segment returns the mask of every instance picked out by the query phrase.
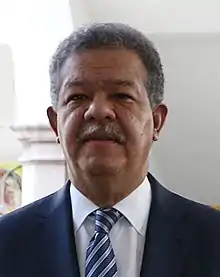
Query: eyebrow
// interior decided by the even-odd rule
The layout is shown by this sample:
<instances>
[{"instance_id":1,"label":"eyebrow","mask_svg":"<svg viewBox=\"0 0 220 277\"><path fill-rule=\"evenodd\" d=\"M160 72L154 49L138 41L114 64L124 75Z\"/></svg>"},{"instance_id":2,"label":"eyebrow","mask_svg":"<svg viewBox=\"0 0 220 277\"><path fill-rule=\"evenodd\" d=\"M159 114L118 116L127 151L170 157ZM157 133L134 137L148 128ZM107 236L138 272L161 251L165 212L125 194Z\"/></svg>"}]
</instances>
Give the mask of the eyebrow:
<instances>
[{"instance_id":1,"label":"eyebrow","mask_svg":"<svg viewBox=\"0 0 220 277\"><path fill-rule=\"evenodd\" d=\"M70 79L67 79L64 85L64 88L69 88L75 86L81 87L85 85L85 82L84 81L73 78L68 78Z\"/></svg>"},{"instance_id":2,"label":"eyebrow","mask_svg":"<svg viewBox=\"0 0 220 277\"><path fill-rule=\"evenodd\" d=\"M137 86L134 82L130 80L120 79L105 79L107 80L103 80L103 83L107 85L110 85L124 87L131 87L135 89L137 88ZM64 85L65 88L69 88L74 86L78 87L82 87L90 83L89 82L89 81L77 79L75 78L68 78Z\"/></svg>"},{"instance_id":3,"label":"eyebrow","mask_svg":"<svg viewBox=\"0 0 220 277\"><path fill-rule=\"evenodd\" d=\"M124 87L131 87L136 88L136 84L132 81L131 80L119 79L108 79L104 81L103 82L110 85L112 85Z\"/></svg>"}]
</instances>

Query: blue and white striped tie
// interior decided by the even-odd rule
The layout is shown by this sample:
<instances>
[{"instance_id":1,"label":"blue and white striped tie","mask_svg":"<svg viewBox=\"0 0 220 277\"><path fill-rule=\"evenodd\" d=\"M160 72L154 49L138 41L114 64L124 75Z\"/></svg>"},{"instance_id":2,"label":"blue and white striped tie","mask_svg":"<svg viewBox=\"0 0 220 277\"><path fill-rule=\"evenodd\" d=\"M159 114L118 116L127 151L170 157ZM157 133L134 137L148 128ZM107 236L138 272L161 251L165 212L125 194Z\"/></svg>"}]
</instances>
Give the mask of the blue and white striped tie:
<instances>
[{"instance_id":1,"label":"blue and white striped tie","mask_svg":"<svg viewBox=\"0 0 220 277\"><path fill-rule=\"evenodd\" d=\"M116 277L118 272L117 269L116 260L109 236L109 233L113 226L118 220L121 216L120 212L114 209L98 209L95 213L95 233L90 242L87 251L86 255L85 272L85 277Z\"/></svg>"}]
</instances>

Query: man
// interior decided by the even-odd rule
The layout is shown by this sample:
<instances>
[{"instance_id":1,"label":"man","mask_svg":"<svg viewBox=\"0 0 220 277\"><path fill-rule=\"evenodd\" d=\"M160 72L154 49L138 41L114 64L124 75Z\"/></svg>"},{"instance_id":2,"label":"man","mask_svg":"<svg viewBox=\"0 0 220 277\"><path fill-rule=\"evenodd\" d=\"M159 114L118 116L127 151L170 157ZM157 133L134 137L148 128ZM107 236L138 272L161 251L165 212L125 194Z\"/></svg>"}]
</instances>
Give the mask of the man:
<instances>
[{"instance_id":1,"label":"man","mask_svg":"<svg viewBox=\"0 0 220 277\"><path fill-rule=\"evenodd\" d=\"M53 57L50 69L52 107L48 107L47 114L52 128L61 144L68 167L69 181L61 190L47 197L2 218L0 225L0 277L20 276L25 277L81 277L110 277L114 276L127 277L209 277L220 276L219 252L220 248L220 216L218 212L210 208L183 198L162 187L148 171L148 157L153 142L157 141L167 115L167 107L163 104L164 76L159 55L152 44L142 33L122 24L95 24L78 30L61 43ZM185 176L186 181L191 177Z\"/></svg>"}]
</instances>

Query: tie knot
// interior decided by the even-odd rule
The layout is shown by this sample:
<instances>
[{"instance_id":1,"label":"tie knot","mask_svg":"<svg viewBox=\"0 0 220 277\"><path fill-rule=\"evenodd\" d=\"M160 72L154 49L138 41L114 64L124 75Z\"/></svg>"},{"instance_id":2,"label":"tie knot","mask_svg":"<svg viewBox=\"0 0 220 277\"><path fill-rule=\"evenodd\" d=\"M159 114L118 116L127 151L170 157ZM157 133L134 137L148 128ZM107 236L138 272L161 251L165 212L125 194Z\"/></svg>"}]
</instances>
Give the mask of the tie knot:
<instances>
[{"instance_id":1,"label":"tie knot","mask_svg":"<svg viewBox=\"0 0 220 277\"><path fill-rule=\"evenodd\" d=\"M121 217L121 213L115 209L111 208L112 209L99 209L95 211L95 231L99 233L109 233L113 226L119 219Z\"/></svg>"}]
</instances>

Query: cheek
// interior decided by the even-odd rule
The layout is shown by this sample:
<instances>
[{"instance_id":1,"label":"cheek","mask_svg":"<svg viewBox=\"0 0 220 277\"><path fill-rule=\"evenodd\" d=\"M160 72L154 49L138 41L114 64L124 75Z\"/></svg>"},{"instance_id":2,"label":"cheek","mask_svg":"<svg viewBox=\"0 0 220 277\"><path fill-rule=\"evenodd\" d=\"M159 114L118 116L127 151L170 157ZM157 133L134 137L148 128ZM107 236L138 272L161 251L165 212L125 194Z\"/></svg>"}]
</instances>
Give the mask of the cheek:
<instances>
[{"instance_id":1,"label":"cheek","mask_svg":"<svg viewBox=\"0 0 220 277\"><path fill-rule=\"evenodd\" d=\"M142 127L142 135L148 137L151 141L152 139L153 133L153 129L154 127L152 114L149 114L148 116L144 118L143 124L141 125Z\"/></svg>"},{"instance_id":2,"label":"cheek","mask_svg":"<svg viewBox=\"0 0 220 277\"><path fill-rule=\"evenodd\" d=\"M136 118L136 117L131 120L130 131L130 135L127 146L127 149L130 157L132 157L131 160L139 166L141 165L139 164L145 164L147 158L152 144L153 138L153 121L152 116L148 115L150 116L145 116L141 118Z\"/></svg>"},{"instance_id":3,"label":"cheek","mask_svg":"<svg viewBox=\"0 0 220 277\"><path fill-rule=\"evenodd\" d=\"M152 139L153 131L153 120L152 113L146 113L137 112L136 114L134 113L128 113L123 115L123 121L125 122L124 127L125 132L131 143L135 144L140 143L141 140Z\"/></svg>"},{"instance_id":4,"label":"cheek","mask_svg":"<svg viewBox=\"0 0 220 277\"><path fill-rule=\"evenodd\" d=\"M61 142L64 148L71 148L75 145L77 136L82 125L83 119L83 113L79 108L78 110L70 111L65 111L59 115L58 120L58 128L60 139L61 137Z\"/></svg>"}]
</instances>

